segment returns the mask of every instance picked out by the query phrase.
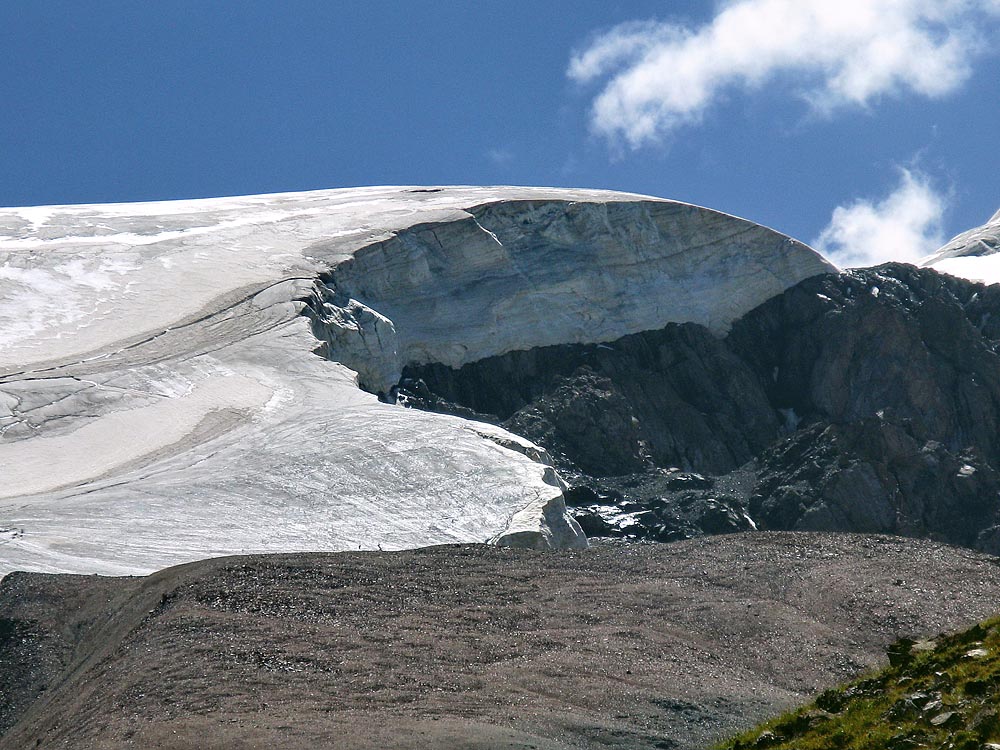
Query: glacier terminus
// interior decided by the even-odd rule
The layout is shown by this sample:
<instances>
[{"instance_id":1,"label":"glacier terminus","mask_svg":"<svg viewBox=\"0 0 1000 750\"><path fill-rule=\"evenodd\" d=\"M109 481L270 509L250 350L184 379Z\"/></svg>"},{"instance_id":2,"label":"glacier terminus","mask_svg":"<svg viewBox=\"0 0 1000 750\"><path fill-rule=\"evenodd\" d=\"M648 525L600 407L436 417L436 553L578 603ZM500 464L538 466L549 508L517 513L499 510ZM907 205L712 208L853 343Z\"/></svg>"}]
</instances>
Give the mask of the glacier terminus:
<instances>
[{"instance_id":1,"label":"glacier terminus","mask_svg":"<svg viewBox=\"0 0 1000 750\"><path fill-rule=\"evenodd\" d=\"M833 268L811 249L775 231L705 208L643 196L602 191L501 187L381 187L151 203L0 209L0 574L13 570L115 574L145 573L176 563L235 553L408 548L439 543L485 541L540 547L582 546L587 541L564 507L561 482L538 447L498 427L389 404L385 396L406 364L436 362L455 367L483 357L550 344L600 342L674 322L698 322L720 333L745 312L797 282Z\"/></svg>"}]
</instances>

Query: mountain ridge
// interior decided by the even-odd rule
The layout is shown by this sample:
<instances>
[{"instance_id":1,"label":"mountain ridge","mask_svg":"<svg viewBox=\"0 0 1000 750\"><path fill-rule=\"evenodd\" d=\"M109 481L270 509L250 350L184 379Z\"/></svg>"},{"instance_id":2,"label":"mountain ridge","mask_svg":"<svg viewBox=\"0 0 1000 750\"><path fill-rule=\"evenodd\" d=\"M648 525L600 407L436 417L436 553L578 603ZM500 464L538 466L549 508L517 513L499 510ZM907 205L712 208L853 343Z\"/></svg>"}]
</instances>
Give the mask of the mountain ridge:
<instances>
[{"instance_id":1,"label":"mountain ridge","mask_svg":"<svg viewBox=\"0 0 1000 750\"><path fill-rule=\"evenodd\" d=\"M606 191L471 188L370 188L166 203L0 210L0 292L0 434L0 461L10 468L0 496L0 572L20 568L75 572L135 573L205 556L252 551L388 548L491 539L543 546L585 545L583 533L565 511L561 484L539 451L502 429L391 407L355 387L359 377L377 392L390 386L399 367L422 348L457 357L517 339L531 328L544 340L585 337L605 318L599 339L647 324L635 312L665 320L687 313L669 302L671 268L686 278L722 279L695 317L751 305L827 264L811 250L769 230L708 209ZM754 258L756 244L778 263L772 271ZM527 263L546 254L560 262L533 269ZM725 237L741 232L756 240L731 246ZM618 297L625 306L606 314L603 303ZM630 296L629 285L657 294ZM480 309L493 312L471 327Z\"/></svg>"},{"instance_id":2,"label":"mountain ridge","mask_svg":"<svg viewBox=\"0 0 1000 750\"><path fill-rule=\"evenodd\" d=\"M704 746L882 663L884 649L896 638L962 627L990 615L998 590L996 559L968 549L1000 549L1000 289L901 264L838 272L809 248L761 226L695 206L617 194L501 188L373 188L166 204L0 210L0 287L4 376L0 376L0 458L8 480L0 498L0 573L16 568L134 573L208 557L140 579L13 573L0 581L0 663L0 746L200 748L352 746L526 748ZM984 251L988 226L964 234L961 261ZM425 546L490 539L494 546ZM621 537L587 547L585 535ZM896 537L820 532L892 532ZM244 550L286 553L227 557Z\"/></svg>"},{"instance_id":3,"label":"mountain ridge","mask_svg":"<svg viewBox=\"0 0 1000 750\"><path fill-rule=\"evenodd\" d=\"M491 358L456 369L438 365L408 368L400 385L402 403L492 420L548 449L572 488L567 496L581 507L577 518L589 532L670 540L699 533L763 528L856 531L922 535L996 552L1000 530L1000 485L995 441L1000 411L1000 290L899 263L808 278L744 315L724 339L694 324L674 325L596 346L550 347Z\"/></svg>"}]
</instances>

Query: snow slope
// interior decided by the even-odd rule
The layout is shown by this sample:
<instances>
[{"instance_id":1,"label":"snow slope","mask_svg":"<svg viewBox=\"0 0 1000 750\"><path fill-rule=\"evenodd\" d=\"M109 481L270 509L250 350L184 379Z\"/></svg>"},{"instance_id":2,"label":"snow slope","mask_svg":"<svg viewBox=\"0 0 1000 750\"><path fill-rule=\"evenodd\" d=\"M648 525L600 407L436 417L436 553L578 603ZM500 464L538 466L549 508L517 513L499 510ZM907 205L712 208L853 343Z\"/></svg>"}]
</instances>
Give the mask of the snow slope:
<instances>
[{"instance_id":1,"label":"snow slope","mask_svg":"<svg viewBox=\"0 0 1000 750\"><path fill-rule=\"evenodd\" d=\"M931 267L943 273L989 284L1000 283L1000 210L986 224L960 234L930 256L922 261L920 265Z\"/></svg>"},{"instance_id":2,"label":"snow slope","mask_svg":"<svg viewBox=\"0 0 1000 750\"><path fill-rule=\"evenodd\" d=\"M135 204L0 209L0 476L0 569L142 574L181 561L240 552L393 548L496 538L539 547L585 544L562 504L560 482L532 445L497 428L384 404L355 384L385 391L407 361L463 362L515 348L568 341L602 341L672 321L695 320L721 331L739 315L782 289L830 267L809 248L755 224L689 205L619 193L521 188L364 188L245 197Z\"/></svg>"}]
</instances>

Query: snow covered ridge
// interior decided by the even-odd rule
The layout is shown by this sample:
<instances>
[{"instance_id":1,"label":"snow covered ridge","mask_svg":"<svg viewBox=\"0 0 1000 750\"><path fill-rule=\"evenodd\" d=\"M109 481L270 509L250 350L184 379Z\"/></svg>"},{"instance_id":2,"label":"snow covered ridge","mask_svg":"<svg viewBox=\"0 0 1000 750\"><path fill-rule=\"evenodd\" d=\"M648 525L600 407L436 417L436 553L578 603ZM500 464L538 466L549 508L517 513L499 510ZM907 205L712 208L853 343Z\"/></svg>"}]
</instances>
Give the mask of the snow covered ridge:
<instances>
[{"instance_id":1,"label":"snow covered ridge","mask_svg":"<svg viewBox=\"0 0 1000 750\"><path fill-rule=\"evenodd\" d=\"M686 204L605 191L473 188L367 188L172 202L0 209L0 508L0 573L14 569L115 573L144 573L174 563L228 553L406 547L492 538L543 547L585 544L563 505L559 480L531 444L496 428L384 404L355 386L358 378L374 391L387 388L407 361L438 361L453 365L516 348L574 341L599 342L673 321L693 320L722 331L738 316L787 287L831 267L807 247L749 222Z\"/></svg>"},{"instance_id":2,"label":"snow covered ridge","mask_svg":"<svg viewBox=\"0 0 1000 750\"><path fill-rule=\"evenodd\" d=\"M1000 283L1000 210L986 224L959 234L930 256L925 259L919 264L952 275L989 284Z\"/></svg>"}]
</instances>

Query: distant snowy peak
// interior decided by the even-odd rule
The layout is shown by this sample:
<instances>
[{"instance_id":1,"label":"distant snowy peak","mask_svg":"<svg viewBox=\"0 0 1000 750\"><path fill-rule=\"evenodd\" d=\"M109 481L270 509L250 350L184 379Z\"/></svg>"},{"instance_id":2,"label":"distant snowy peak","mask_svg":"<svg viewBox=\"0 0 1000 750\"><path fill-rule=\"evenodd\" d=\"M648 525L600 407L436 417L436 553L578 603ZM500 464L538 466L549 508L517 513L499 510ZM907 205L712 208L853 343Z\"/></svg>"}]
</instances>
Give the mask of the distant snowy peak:
<instances>
[{"instance_id":1,"label":"distant snowy peak","mask_svg":"<svg viewBox=\"0 0 1000 750\"><path fill-rule=\"evenodd\" d=\"M921 264L951 275L991 284L1000 283L1000 210L986 224L962 233L954 238L933 254L924 260Z\"/></svg>"}]
</instances>

